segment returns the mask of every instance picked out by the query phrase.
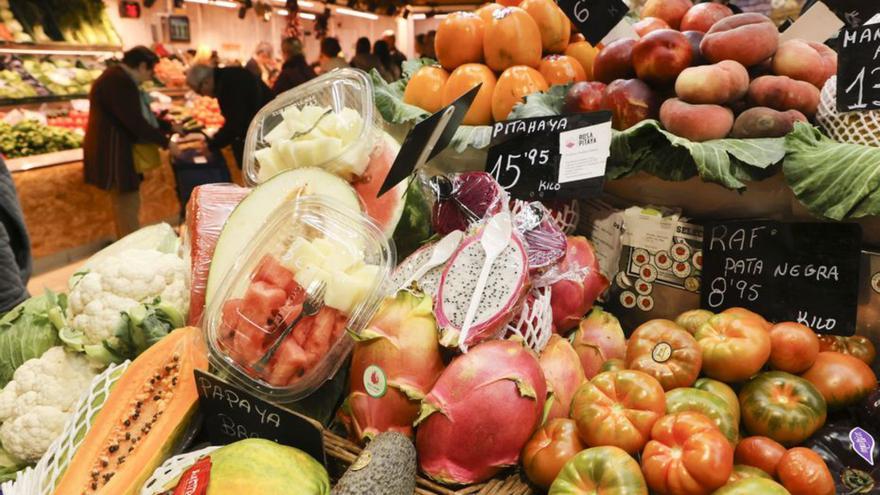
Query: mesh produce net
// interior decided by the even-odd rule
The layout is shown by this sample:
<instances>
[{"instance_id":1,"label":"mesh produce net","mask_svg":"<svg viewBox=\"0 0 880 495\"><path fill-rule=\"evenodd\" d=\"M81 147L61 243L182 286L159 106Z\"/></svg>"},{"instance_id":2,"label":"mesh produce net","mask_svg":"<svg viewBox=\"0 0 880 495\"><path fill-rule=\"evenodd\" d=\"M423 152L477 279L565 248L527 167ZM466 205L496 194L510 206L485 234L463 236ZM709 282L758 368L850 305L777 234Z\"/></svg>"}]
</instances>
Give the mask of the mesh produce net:
<instances>
[{"instance_id":1,"label":"mesh produce net","mask_svg":"<svg viewBox=\"0 0 880 495\"><path fill-rule=\"evenodd\" d=\"M823 88L816 118L829 137L839 142L880 147L880 111L852 112L840 113L836 107L837 76L833 76L826 81Z\"/></svg>"},{"instance_id":2,"label":"mesh produce net","mask_svg":"<svg viewBox=\"0 0 880 495\"><path fill-rule=\"evenodd\" d=\"M144 485L141 490L139 495L159 495L170 489L179 477L200 458L220 448L219 446L211 446L203 449L178 455L167 459L153 474Z\"/></svg>"},{"instance_id":3,"label":"mesh produce net","mask_svg":"<svg viewBox=\"0 0 880 495\"><path fill-rule=\"evenodd\" d=\"M547 344L552 333L553 314L550 302L551 298L551 292L549 287L533 288L528 295L518 314L507 326L507 335L515 335L523 339L528 346L536 352L540 352Z\"/></svg>"}]
</instances>

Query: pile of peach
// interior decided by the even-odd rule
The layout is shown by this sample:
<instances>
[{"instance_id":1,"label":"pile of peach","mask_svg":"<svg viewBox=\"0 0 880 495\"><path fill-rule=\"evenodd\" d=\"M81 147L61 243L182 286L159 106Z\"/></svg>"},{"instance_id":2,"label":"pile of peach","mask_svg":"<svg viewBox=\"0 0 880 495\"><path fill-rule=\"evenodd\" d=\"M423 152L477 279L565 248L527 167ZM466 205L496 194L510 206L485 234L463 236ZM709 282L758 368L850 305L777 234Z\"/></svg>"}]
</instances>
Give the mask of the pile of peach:
<instances>
[{"instance_id":1,"label":"pile of peach","mask_svg":"<svg viewBox=\"0 0 880 495\"><path fill-rule=\"evenodd\" d=\"M692 4L690 0L648 0L641 14L642 18L635 26L641 39L617 39L601 49L593 63L594 82L574 84L566 98L567 111L587 111L605 108L613 112L615 129L623 130L643 120L658 117L665 128L676 135L695 141L703 141L727 137L746 138L783 136L792 130L795 121L805 121L816 114L823 83L837 71L837 53L821 43L791 40L780 44L778 29L767 16L754 13L734 14L726 5L712 3Z\"/></svg>"}]
</instances>

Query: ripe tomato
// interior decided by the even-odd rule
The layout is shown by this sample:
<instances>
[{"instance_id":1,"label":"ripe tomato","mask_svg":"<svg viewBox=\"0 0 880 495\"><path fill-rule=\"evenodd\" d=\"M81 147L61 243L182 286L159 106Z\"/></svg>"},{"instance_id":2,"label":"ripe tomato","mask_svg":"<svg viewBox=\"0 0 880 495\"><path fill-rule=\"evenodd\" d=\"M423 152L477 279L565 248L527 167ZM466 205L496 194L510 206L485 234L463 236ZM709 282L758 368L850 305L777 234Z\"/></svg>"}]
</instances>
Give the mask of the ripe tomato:
<instances>
[{"instance_id":1,"label":"ripe tomato","mask_svg":"<svg viewBox=\"0 0 880 495\"><path fill-rule=\"evenodd\" d=\"M627 368L645 372L658 380L665 390L691 386L700 372L702 357L700 348L693 336L673 321L662 319L653 319L639 326L628 339L625 362Z\"/></svg>"},{"instance_id":2,"label":"ripe tomato","mask_svg":"<svg viewBox=\"0 0 880 495\"><path fill-rule=\"evenodd\" d=\"M701 309L695 309L684 312L676 318L675 322L684 328L693 335L703 323L707 322L715 314L707 310Z\"/></svg>"},{"instance_id":3,"label":"ripe tomato","mask_svg":"<svg viewBox=\"0 0 880 495\"><path fill-rule=\"evenodd\" d=\"M523 465L527 478L537 485L546 489L551 485L569 459L585 448L578 436L577 424L572 419L557 418L537 430L524 448L522 454Z\"/></svg>"},{"instance_id":4,"label":"ripe tomato","mask_svg":"<svg viewBox=\"0 0 880 495\"><path fill-rule=\"evenodd\" d=\"M784 445L797 445L809 437L824 424L827 414L827 408L825 400L817 388L807 380L784 372L775 371L760 374L748 382L739 393L742 421L747 431L752 434L766 436Z\"/></svg>"},{"instance_id":5,"label":"ripe tomato","mask_svg":"<svg viewBox=\"0 0 880 495\"><path fill-rule=\"evenodd\" d=\"M755 477L742 479L732 483L727 484L711 495L791 495L783 486L772 480Z\"/></svg>"},{"instance_id":6,"label":"ripe tomato","mask_svg":"<svg viewBox=\"0 0 880 495\"><path fill-rule=\"evenodd\" d=\"M770 356L771 346L769 334L755 318L741 317L731 314L722 313L711 318L697 330L695 337L702 349L703 365L702 371L708 376L728 383L746 380L760 370Z\"/></svg>"},{"instance_id":7,"label":"ripe tomato","mask_svg":"<svg viewBox=\"0 0 880 495\"><path fill-rule=\"evenodd\" d=\"M733 307L725 310L721 313L732 315L741 318L749 318L754 319L761 323L762 327L769 331L772 326L764 317L750 310L744 308L738 307Z\"/></svg>"},{"instance_id":8,"label":"ripe tomato","mask_svg":"<svg viewBox=\"0 0 880 495\"><path fill-rule=\"evenodd\" d=\"M813 384L820 392L827 402L829 409L836 410L853 404L862 400L878 386L877 378L869 366L859 359L849 355L836 352L820 352L813 365L801 376Z\"/></svg>"},{"instance_id":9,"label":"ripe tomato","mask_svg":"<svg viewBox=\"0 0 880 495\"><path fill-rule=\"evenodd\" d=\"M710 392L693 388L684 387L672 390L666 393L666 411L670 414L688 411L697 412L711 419L732 445L736 445L739 435L738 422L722 398Z\"/></svg>"},{"instance_id":10,"label":"ripe tomato","mask_svg":"<svg viewBox=\"0 0 880 495\"><path fill-rule=\"evenodd\" d=\"M876 349L874 345L868 338L858 335L847 337L831 335L819 335L820 351L830 351L844 353L860 359L870 366L876 357Z\"/></svg>"},{"instance_id":11,"label":"ripe tomato","mask_svg":"<svg viewBox=\"0 0 880 495\"><path fill-rule=\"evenodd\" d=\"M771 351L769 360L772 367L779 370L795 374L805 371L813 364L819 351L819 339L811 329L802 324L795 322L783 322L775 325L770 329Z\"/></svg>"},{"instance_id":12,"label":"ripe tomato","mask_svg":"<svg viewBox=\"0 0 880 495\"><path fill-rule=\"evenodd\" d=\"M648 374L633 370L621 370L601 373L581 386L575 394L572 401L571 417L576 421L581 439L587 446L615 446L633 454L641 450L649 438L652 426L666 411L665 394L659 382Z\"/></svg>"},{"instance_id":13,"label":"ripe tomato","mask_svg":"<svg viewBox=\"0 0 880 495\"><path fill-rule=\"evenodd\" d=\"M641 458L643 474L650 489L659 493L674 495L707 495L727 482L733 468L733 448L711 419L701 414L688 411L682 413L667 415L657 421L652 428L651 439L646 445Z\"/></svg>"},{"instance_id":14,"label":"ripe tomato","mask_svg":"<svg viewBox=\"0 0 880 495\"><path fill-rule=\"evenodd\" d=\"M777 475L784 487L793 495L835 495L835 487L833 478L826 464L818 454L807 448L797 447L788 451L779 462Z\"/></svg>"},{"instance_id":15,"label":"ripe tomato","mask_svg":"<svg viewBox=\"0 0 880 495\"><path fill-rule=\"evenodd\" d=\"M694 384L694 388L706 391L715 395L723 399L730 411L733 415L737 424L739 424L740 418L740 412L739 401L735 391L729 386L719 381L708 378L699 378Z\"/></svg>"},{"instance_id":16,"label":"ripe tomato","mask_svg":"<svg viewBox=\"0 0 880 495\"><path fill-rule=\"evenodd\" d=\"M648 495L648 490L644 478L637 462L629 455L619 448L610 446L590 448L582 451L572 458L565 466L551 486L548 495L576 495L591 494L614 495Z\"/></svg>"},{"instance_id":17,"label":"ripe tomato","mask_svg":"<svg viewBox=\"0 0 880 495\"><path fill-rule=\"evenodd\" d=\"M734 455L734 461L738 464L748 465L759 469L771 476L776 476L777 466L781 458L786 452L786 448L774 440L770 438L762 436L753 436L742 439L736 447Z\"/></svg>"},{"instance_id":18,"label":"ripe tomato","mask_svg":"<svg viewBox=\"0 0 880 495\"><path fill-rule=\"evenodd\" d=\"M727 484L733 483L742 479L755 478L772 479L767 473L760 469L748 465L738 464L734 464L732 473L728 479Z\"/></svg>"}]
</instances>

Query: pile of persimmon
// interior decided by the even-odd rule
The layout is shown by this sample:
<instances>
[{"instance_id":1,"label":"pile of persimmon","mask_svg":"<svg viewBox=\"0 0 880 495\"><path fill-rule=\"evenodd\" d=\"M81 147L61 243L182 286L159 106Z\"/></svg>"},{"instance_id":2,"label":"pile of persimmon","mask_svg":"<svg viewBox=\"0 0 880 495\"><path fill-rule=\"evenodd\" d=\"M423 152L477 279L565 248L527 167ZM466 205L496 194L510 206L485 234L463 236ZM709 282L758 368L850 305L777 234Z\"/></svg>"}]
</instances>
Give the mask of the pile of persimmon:
<instances>
[{"instance_id":1,"label":"pile of persimmon","mask_svg":"<svg viewBox=\"0 0 880 495\"><path fill-rule=\"evenodd\" d=\"M532 93L547 90L549 86L591 80L593 60L598 51L575 32L569 19L553 0L504 0L500 3L489 3L472 12L458 12L448 15L438 27L435 39L435 49L439 66L424 66L412 76L406 87L404 101L431 112L437 111L477 85L483 83L463 123L469 125L485 125L506 119L516 104Z\"/></svg>"}]
</instances>

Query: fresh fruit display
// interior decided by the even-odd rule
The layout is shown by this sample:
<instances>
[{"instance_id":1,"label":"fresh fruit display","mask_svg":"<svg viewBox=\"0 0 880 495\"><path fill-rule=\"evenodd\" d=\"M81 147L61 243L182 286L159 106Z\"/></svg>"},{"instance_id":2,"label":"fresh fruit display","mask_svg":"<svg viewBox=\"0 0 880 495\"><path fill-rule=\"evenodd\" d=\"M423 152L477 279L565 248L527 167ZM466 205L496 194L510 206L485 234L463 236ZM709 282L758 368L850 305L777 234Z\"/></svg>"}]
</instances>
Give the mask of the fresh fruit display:
<instances>
[{"instance_id":1,"label":"fresh fruit display","mask_svg":"<svg viewBox=\"0 0 880 495\"><path fill-rule=\"evenodd\" d=\"M172 58L162 57L154 68L154 72L155 78L159 80L165 87L172 88L181 88L185 87L186 81L186 67L180 60Z\"/></svg>"},{"instance_id":2,"label":"fresh fruit display","mask_svg":"<svg viewBox=\"0 0 880 495\"><path fill-rule=\"evenodd\" d=\"M812 383L825 399L829 409L833 411L859 402L877 388L878 383L877 378L872 369L860 359L846 354L825 351L818 354L812 366L804 372L801 376Z\"/></svg>"},{"instance_id":3,"label":"fresh fruit display","mask_svg":"<svg viewBox=\"0 0 880 495\"><path fill-rule=\"evenodd\" d=\"M82 147L82 135L62 128L47 126L35 120L25 120L13 125L0 122L0 153L7 158L12 158L35 155Z\"/></svg>"},{"instance_id":4,"label":"fresh fruit display","mask_svg":"<svg viewBox=\"0 0 880 495\"><path fill-rule=\"evenodd\" d=\"M759 375L749 381L739 393L743 426L749 433L768 437L784 445L795 445L804 441L824 424L827 414L826 402L819 390L805 379L783 372L766 372Z\"/></svg>"},{"instance_id":5,"label":"fresh fruit display","mask_svg":"<svg viewBox=\"0 0 880 495\"><path fill-rule=\"evenodd\" d=\"M729 410L733 415L737 423L739 423L741 416L738 397L733 389L728 385L722 382L704 377L696 380L692 387L708 392L717 396L724 400Z\"/></svg>"},{"instance_id":6,"label":"fresh fruit display","mask_svg":"<svg viewBox=\"0 0 880 495\"><path fill-rule=\"evenodd\" d=\"M585 377L588 381L602 371L606 363L624 358L627 344L623 330L617 318L612 314L597 307L592 309L586 317L582 319L572 336L572 344L580 359Z\"/></svg>"},{"instance_id":7,"label":"fresh fruit display","mask_svg":"<svg viewBox=\"0 0 880 495\"><path fill-rule=\"evenodd\" d=\"M585 379L579 357L570 343L558 335L554 334L540 354L539 362L546 378L549 394L548 401L550 405L548 406L545 420L549 421L556 418L564 418L568 417L573 396Z\"/></svg>"},{"instance_id":8,"label":"fresh fruit display","mask_svg":"<svg viewBox=\"0 0 880 495\"><path fill-rule=\"evenodd\" d=\"M568 461L550 488L549 495L578 495L592 492L625 495L648 495L648 489L638 463L624 451L619 448L611 446L603 446L583 450Z\"/></svg>"},{"instance_id":9,"label":"fresh fruit display","mask_svg":"<svg viewBox=\"0 0 880 495\"><path fill-rule=\"evenodd\" d=\"M737 444L734 456L735 463L755 467L772 477L776 477L778 464L787 451L784 446L774 440L767 437L759 436L753 436L744 438Z\"/></svg>"},{"instance_id":10,"label":"fresh fruit display","mask_svg":"<svg viewBox=\"0 0 880 495\"><path fill-rule=\"evenodd\" d=\"M415 491L417 466L415 449L410 439L402 434L394 432L387 432L379 435L369 443L352 465L333 488L332 495L359 495L367 493L386 493L390 495L409 495Z\"/></svg>"},{"instance_id":11,"label":"fresh fruit display","mask_svg":"<svg viewBox=\"0 0 880 495\"><path fill-rule=\"evenodd\" d=\"M34 57L24 57L23 62L23 68L52 93L56 95L88 95L92 82L102 73L102 68L97 63L87 67L84 61L57 57L38 59Z\"/></svg>"},{"instance_id":12,"label":"fresh fruit display","mask_svg":"<svg viewBox=\"0 0 880 495\"><path fill-rule=\"evenodd\" d=\"M577 424L572 420L565 418L557 418L548 421L544 426L538 429L523 449L522 458L523 467L529 480L543 488L549 488L567 462L585 448L578 436Z\"/></svg>"},{"instance_id":13,"label":"fresh fruit display","mask_svg":"<svg viewBox=\"0 0 880 495\"><path fill-rule=\"evenodd\" d=\"M64 128L70 130L78 130L84 133L88 122L88 112L84 112L72 109L66 113L47 117L47 126Z\"/></svg>"},{"instance_id":14,"label":"fresh fruit display","mask_svg":"<svg viewBox=\"0 0 880 495\"><path fill-rule=\"evenodd\" d=\"M846 337L831 335L819 335L819 350L837 352L853 356L863 361L868 365L872 365L876 356L876 350L874 344L867 338L863 336L857 335Z\"/></svg>"},{"instance_id":15,"label":"fresh fruit display","mask_svg":"<svg viewBox=\"0 0 880 495\"><path fill-rule=\"evenodd\" d=\"M755 320L735 316L731 314L721 314L712 317L698 329L694 336L702 350L704 373L710 377L727 382L737 382L745 380L757 373L764 365L770 356L771 348L771 340L766 330Z\"/></svg>"},{"instance_id":16,"label":"fresh fruit display","mask_svg":"<svg viewBox=\"0 0 880 495\"><path fill-rule=\"evenodd\" d=\"M656 378L666 391L682 387L690 387L696 379L702 363L701 351L695 339L685 330L670 320L652 320L640 326L633 332L628 341L625 364L627 368L644 372Z\"/></svg>"},{"instance_id":17,"label":"fresh fruit display","mask_svg":"<svg viewBox=\"0 0 880 495\"><path fill-rule=\"evenodd\" d=\"M739 421L735 414L728 406L724 399L713 393L695 388L678 388L666 392L666 413L671 414L689 411L699 413L713 421L731 444L736 444L738 440L738 431Z\"/></svg>"},{"instance_id":18,"label":"fresh fruit display","mask_svg":"<svg viewBox=\"0 0 880 495\"><path fill-rule=\"evenodd\" d=\"M783 486L793 495L834 495L836 492L833 478L824 460L816 453L810 449L802 447L796 447L787 451L781 458L777 467L777 477Z\"/></svg>"},{"instance_id":19,"label":"fresh fruit display","mask_svg":"<svg viewBox=\"0 0 880 495\"><path fill-rule=\"evenodd\" d=\"M822 428L809 440L804 445L819 455L830 471L837 493L869 493L877 487L880 482L880 465L876 464L876 459L880 458L880 445L875 442L873 446L866 444L857 450L850 435L856 425L848 421L843 421L835 424L829 424ZM868 423L860 423L876 434L876 428L872 429L868 427Z\"/></svg>"}]
</instances>

